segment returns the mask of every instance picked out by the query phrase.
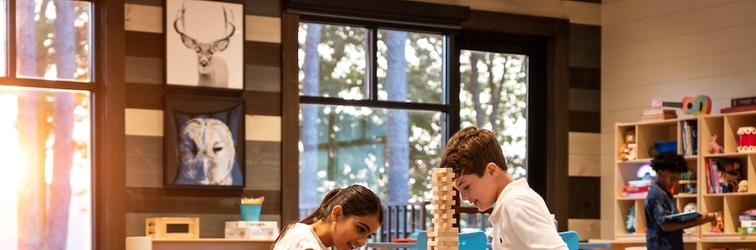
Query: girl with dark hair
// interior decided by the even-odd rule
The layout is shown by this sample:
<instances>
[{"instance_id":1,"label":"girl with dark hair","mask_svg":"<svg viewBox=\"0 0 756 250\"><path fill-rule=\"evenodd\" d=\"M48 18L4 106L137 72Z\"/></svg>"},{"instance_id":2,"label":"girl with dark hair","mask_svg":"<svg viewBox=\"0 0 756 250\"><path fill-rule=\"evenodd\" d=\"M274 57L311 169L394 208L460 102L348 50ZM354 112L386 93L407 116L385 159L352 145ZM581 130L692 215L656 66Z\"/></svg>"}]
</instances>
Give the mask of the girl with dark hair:
<instances>
[{"instance_id":1,"label":"girl with dark hair","mask_svg":"<svg viewBox=\"0 0 756 250\"><path fill-rule=\"evenodd\" d=\"M319 207L300 222L289 224L281 233L272 245L272 250L326 250L330 249L343 250L354 249L365 245L367 239L373 236L383 221L383 209L380 199L369 189L360 185L352 185L345 188L336 188L327 193Z\"/></svg>"}]
</instances>

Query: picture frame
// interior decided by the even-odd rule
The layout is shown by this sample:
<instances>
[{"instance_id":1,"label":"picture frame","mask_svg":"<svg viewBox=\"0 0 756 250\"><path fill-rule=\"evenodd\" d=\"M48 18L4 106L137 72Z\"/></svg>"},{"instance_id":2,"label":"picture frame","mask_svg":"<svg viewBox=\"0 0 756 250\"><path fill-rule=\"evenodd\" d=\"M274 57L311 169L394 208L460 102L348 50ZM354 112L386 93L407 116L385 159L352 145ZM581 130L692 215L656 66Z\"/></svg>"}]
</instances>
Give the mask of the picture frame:
<instances>
[{"instance_id":1,"label":"picture frame","mask_svg":"<svg viewBox=\"0 0 756 250\"><path fill-rule=\"evenodd\" d=\"M164 119L164 169L163 173L164 185L168 187L205 187L228 188L243 188L245 184L245 122L244 99L232 97L216 97L170 94L165 96Z\"/></svg>"},{"instance_id":2,"label":"picture frame","mask_svg":"<svg viewBox=\"0 0 756 250\"><path fill-rule=\"evenodd\" d=\"M165 71L166 85L198 87L222 89L244 90L244 49L245 27L244 2L238 1L164 0L164 7L165 13L164 17L165 51Z\"/></svg>"}]
</instances>

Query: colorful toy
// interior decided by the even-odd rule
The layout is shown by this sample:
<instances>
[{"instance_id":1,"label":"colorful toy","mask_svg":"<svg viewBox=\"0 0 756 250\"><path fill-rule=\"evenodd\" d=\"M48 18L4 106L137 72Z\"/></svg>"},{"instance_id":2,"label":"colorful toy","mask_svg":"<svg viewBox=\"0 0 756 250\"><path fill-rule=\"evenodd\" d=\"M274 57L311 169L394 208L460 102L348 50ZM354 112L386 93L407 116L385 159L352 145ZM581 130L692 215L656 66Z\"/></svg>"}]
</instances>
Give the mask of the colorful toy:
<instances>
[{"instance_id":1,"label":"colorful toy","mask_svg":"<svg viewBox=\"0 0 756 250\"><path fill-rule=\"evenodd\" d=\"M706 95L699 95L695 97L691 97L687 96L682 99L682 102L663 102L661 98L657 98L652 101L652 107L658 109L659 109L663 106L668 107L672 107L681 108L683 113L697 116L698 115L710 114L711 110L712 102L710 97Z\"/></svg>"},{"instance_id":2,"label":"colorful toy","mask_svg":"<svg viewBox=\"0 0 756 250\"><path fill-rule=\"evenodd\" d=\"M738 192L744 193L748 192L748 181L746 180L741 180L738 185Z\"/></svg>"},{"instance_id":3,"label":"colorful toy","mask_svg":"<svg viewBox=\"0 0 756 250\"><path fill-rule=\"evenodd\" d=\"M625 133L624 140L624 144L621 148L619 154L620 152L620 158L622 161L635 160L636 158L636 150L635 152L636 147L635 132L634 130L630 130Z\"/></svg>"},{"instance_id":4,"label":"colorful toy","mask_svg":"<svg viewBox=\"0 0 756 250\"><path fill-rule=\"evenodd\" d=\"M710 153L713 154L719 154L724 153L724 148L717 143L717 136L715 133L712 137L710 144L711 148Z\"/></svg>"}]
</instances>

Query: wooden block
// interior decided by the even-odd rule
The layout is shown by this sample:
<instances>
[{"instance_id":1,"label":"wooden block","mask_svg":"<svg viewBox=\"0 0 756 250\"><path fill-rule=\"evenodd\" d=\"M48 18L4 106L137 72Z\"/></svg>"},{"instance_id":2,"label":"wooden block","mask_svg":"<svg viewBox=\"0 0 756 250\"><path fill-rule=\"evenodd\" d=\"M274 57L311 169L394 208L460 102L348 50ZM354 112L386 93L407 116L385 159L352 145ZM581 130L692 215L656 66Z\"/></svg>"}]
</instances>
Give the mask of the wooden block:
<instances>
[{"instance_id":1,"label":"wooden block","mask_svg":"<svg viewBox=\"0 0 756 250\"><path fill-rule=\"evenodd\" d=\"M450 189L452 190L432 190L432 194L435 198L436 196L443 197L452 197L452 198L457 195L457 194L456 190Z\"/></svg>"},{"instance_id":2,"label":"wooden block","mask_svg":"<svg viewBox=\"0 0 756 250\"><path fill-rule=\"evenodd\" d=\"M436 176L432 178L432 183L441 183L445 184L447 183L451 183L454 181L453 177L445 176Z\"/></svg>"},{"instance_id":3,"label":"wooden block","mask_svg":"<svg viewBox=\"0 0 756 250\"><path fill-rule=\"evenodd\" d=\"M433 232L436 232L457 233L459 232L459 228L457 227L446 227L442 228L437 228L433 229L436 230Z\"/></svg>"},{"instance_id":4,"label":"wooden block","mask_svg":"<svg viewBox=\"0 0 756 250\"><path fill-rule=\"evenodd\" d=\"M172 238L195 239L199 238L199 217L154 217L152 218L146 218L145 221L146 236L150 236L153 238Z\"/></svg>"},{"instance_id":5,"label":"wooden block","mask_svg":"<svg viewBox=\"0 0 756 250\"><path fill-rule=\"evenodd\" d=\"M458 237L459 233L455 230L454 232L428 232L428 237Z\"/></svg>"},{"instance_id":6,"label":"wooden block","mask_svg":"<svg viewBox=\"0 0 756 250\"><path fill-rule=\"evenodd\" d=\"M431 202L432 205L454 205L455 203L455 201L454 200L436 199L436 197L434 197L434 198Z\"/></svg>"},{"instance_id":7,"label":"wooden block","mask_svg":"<svg viewBox=\"0 0 756 250\"><path fill-rule=\"evenodd\" d=\"M432 188L433 191L454 191L454 189L453 185L433 185Z\"/></svg>"},{"instance_id":8,"label":"wooden block","mask_svg":"<svg viewBox=\"0 0 756 250\"><path fill-rule=\"evenodd\" d=\"M456 220L453 218L432 218L432 223L452 223ZM438 227L437 225L436 227Z\"/></svg>"},{"instance_id":9,"label":"wooden block","mask_svg":"<svg viewBox=\"0 0 756 250\"><path fill-rule=\"evenodd\" d=\"M454 214L453 211L450 213L446 213L438 214L434 213L434 218L453 218Z\"/></svg>"},{"instance_id":10,"label":"wooden block","mask_svg":"<svg viewBox=\"0 0 756 250\"><path fill-rule=\"evenodd\" d=\"M433 173L453 173L452 168L433 168Z\"/></svg>"}]
</instances>

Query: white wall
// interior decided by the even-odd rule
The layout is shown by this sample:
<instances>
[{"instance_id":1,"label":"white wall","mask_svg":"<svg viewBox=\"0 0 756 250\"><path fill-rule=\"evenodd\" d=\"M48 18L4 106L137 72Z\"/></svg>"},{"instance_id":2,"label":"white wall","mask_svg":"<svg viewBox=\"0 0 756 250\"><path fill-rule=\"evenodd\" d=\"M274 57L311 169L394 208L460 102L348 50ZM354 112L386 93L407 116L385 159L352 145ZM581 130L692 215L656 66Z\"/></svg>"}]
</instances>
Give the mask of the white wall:
<instances>
[{"instance_id":1,"label":"white wall","mask_svg":"<svg viewBox=\"0 0 756 250\"><path fill-rule=\"evenodd\" d=\"M719 113L720 108L729 107L730 98L756 96L756 14L756 1L750 0L603 0L601 6L602 45L601 136L602 216L601 221L602 239L614 239L613 185L614 175L614 139L613 131L615 122L637 122L642 111L649 108L652 98L659 97L666 101L679 102L683 97L703 94L711 96L713 103L712 113Z\"/></svg>"}]
</instances>

